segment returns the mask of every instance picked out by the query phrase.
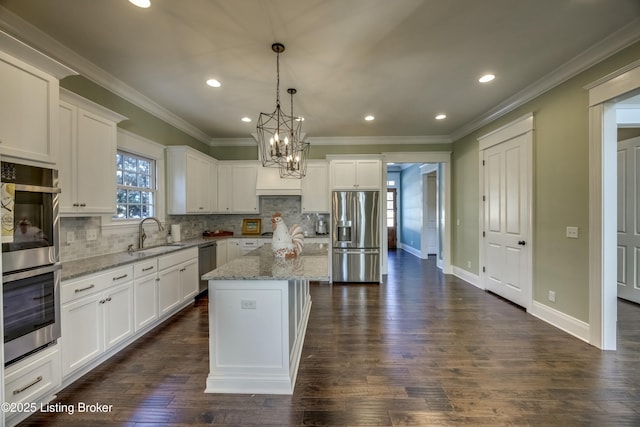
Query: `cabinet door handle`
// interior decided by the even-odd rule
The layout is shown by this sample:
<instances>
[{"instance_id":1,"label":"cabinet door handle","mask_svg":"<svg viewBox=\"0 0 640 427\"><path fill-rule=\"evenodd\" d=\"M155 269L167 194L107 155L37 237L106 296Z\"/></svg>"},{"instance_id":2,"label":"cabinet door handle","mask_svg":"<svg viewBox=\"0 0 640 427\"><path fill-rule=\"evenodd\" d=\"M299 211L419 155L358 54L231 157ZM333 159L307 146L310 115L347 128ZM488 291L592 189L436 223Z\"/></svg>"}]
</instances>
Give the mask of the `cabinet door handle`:
<instances>
[{"instance_id":1,"label":"cabinet door handle","mask_svg":"<svg viewBox=\"0 0 640 427\"><path fill-rule=\"evenodd\" d=\"M186 271L186 268L183 268L178 271L182 272Z\"/></svg>"},{"instance_id":2,"label":"cabinet door handle","mask_svg":"<svg viewBox=\"0 0 640 427\"><path fill-rule=\"evenodd\" d=\"M77 203L73 203L73 207L79 207L79 204Z\"/></svg>"},{"instance_id":3,"label":"cabinet door handle","mask_svg":"<svg viewBox=\"0 0 640 427\"><path fill-rule=\"evenodd\" d=\"M148 271L154 269L154 266L149 266L151 267L143 268L142 271Z\"/></svg>"},{"instance_id":4,"label":"cabinet door handle","mask_svg":"<svg viewBox=\"0 0 640 427\"><path fill-rule=\"evenodd\" d=\"M106 298L106 302L110 302L112 299L112 297L108 296L110 297Z\"/></svg>"},{"instance_id":5,"label":"cabinet door handle","mask_svg":"<svg viewBox=\"0 0 640 427\"><path fill-rule=\"evenodd\" d=\"M86 204L84 203L82 203L78 206L82 207L86 207Z\"/></svg>"},{"instance_id":6,"label":"cabinet door handle","mask_svg":"<svg viewBox=\"0 0 640 427\"><path fill-rule=\"evenodd\" d=\"M43 378L42 376L38 376L34 381L23 387L19 389L17 389L13 391L13 395L17 395L40 382L44 379Z\"/></svg>"},{"instance_id":7,"label":"cabinet door handle","mask_svg":"<svg viewBox=\"0 0 640 427\"><path fill-rule=\"evenodd\" d=\"M113 276L113 281L119 280L127 277L128 275L129 274L125 274L120 276L114 277Z\"/></svg>"},{"instance_id":8,"label":"cabinet door handle","mask_svg":"<svg viewBox=\"0 0 640 427\"><path fill-rule=\"evenodd\" d=\"M77 289L76 288L74 292L77 293L92 289L93 288L96 286L93 284L90 285L84 288Z\"/></svg>"}]
</instances>

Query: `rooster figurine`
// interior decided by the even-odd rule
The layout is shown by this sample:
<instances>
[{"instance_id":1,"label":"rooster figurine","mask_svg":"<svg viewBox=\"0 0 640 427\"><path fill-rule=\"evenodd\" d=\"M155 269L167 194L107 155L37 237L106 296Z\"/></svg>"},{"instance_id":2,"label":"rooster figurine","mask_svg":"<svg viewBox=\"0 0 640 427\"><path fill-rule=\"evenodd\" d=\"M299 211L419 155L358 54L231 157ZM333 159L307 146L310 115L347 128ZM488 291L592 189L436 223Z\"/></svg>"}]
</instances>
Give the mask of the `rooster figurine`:
<instances>
[{"instance_id":1,"label":"rooster figurine","mask_svg":"<svg viewBox=\"0 0 640 427\"><path fill-rule=\"evenodd\" d=\"M277 212L272 217L271 221L273 230L272 250L274 255L279 258L293 258L301 253L304 242L304 238L303 229L297 223L288 229L282 218L281 213Z\"/></svg>"}]
</instances>

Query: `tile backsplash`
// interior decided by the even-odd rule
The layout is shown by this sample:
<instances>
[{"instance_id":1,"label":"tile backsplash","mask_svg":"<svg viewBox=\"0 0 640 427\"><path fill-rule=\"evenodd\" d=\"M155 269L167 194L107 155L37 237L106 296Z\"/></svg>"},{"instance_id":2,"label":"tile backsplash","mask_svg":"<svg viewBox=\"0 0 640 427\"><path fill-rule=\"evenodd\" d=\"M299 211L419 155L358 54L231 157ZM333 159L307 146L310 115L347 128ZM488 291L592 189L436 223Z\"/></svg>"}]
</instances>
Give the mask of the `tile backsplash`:
<instances>
[{"instance_id":1,"label":"tile backsplash","mask_svg":"<svg viewBox=\"0 0 640 427\"><path fill-rule=\"evenodd\" d=\"M262 232L272 231L270 222L272 214L279 211L288 227L294 224L300 224L307 233L314 234L317 214L301 214L300 196L260 196L260 214L254 215L221 214L201 215L169 215L165 218L164 231L159 231L157 225L152 221L145 222L144 227L147 238L144 246L152 246L165 243L171 224L181 224L181 240L198 237L206 230L212 231L217 230L232 231L236 235L242 235L242 220L246 218L261 218ZM130 228L123 230L116 227L101 229L101 217L62 217L60 223L60 258L62 262L125 251L131 243L134 248L138 248L138 230L132 233ZM98 240L87 240L87 234L88 230L98 230ZM68 240L69 233L73 234L73 241ZM328 214L320 214L327 220Z\"/></svg>"}]
</instances>

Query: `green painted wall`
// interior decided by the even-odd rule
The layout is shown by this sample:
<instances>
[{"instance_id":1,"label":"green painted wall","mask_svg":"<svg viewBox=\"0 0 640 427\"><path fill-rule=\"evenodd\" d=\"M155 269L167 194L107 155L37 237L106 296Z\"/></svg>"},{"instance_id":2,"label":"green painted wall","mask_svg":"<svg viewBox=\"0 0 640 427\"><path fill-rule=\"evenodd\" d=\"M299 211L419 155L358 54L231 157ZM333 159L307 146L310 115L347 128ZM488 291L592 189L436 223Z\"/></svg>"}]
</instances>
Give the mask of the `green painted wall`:
<instances>
[{"instance_id":1,"label":"green painted wall","mask_svg":"<svg viewBox=\"0 0 640 427\"><path fill-rule=\"evenodd\" d=\"M453 264L475 274L479 273L478 259L479 247L479 154L477 138L531 112L534 116L535 128L534 132L533 235L533 287L535 300L588 323L588 243L588 181L589 177L588 162L589 125L588 110L588 93L584 86L640 58L640 42L624 50L485 127L455 142L452 155ZM580 239L566 239L565 234L566 226L577 226L580 230ZM547 300L548 290L556 291L556 304ZM466 267L469 260L473 267Z\"/></svg>"},{"instance_id":2,"label":"green painted wall","mask_svg":"<svg viewBox=\"0 0 640 427\"><path fill-rule=\"evenodd\" d=\"M133 104L129 102L82 76L70 76L60 80L60 86L120 114L125 116L129 119L119 123L119 127L163 145L186 145L208 154L209 147L195 138L172 126Z\"/></svg>"}]
</instances>

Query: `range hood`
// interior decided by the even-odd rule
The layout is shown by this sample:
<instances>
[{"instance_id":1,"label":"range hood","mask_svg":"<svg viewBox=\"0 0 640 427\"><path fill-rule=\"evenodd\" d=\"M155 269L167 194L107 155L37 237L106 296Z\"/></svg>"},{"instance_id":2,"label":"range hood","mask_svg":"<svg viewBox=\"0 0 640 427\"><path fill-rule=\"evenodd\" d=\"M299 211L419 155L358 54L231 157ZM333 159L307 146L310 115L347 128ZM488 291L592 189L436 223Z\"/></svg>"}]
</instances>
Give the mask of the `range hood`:
<instances>
[{"instance_id":1,"label":"range hood","mask_svg":"<svg viewBox=\"0 0 640 427\"><path fill-rule=\"evenodd\" d=\"M297 196L301 195L301 179L284 179L280 177L278 168L266 167L259 166L258 169L256 187L256 196L288 196L292 195Z\"/></svg>"}]
</instances>

